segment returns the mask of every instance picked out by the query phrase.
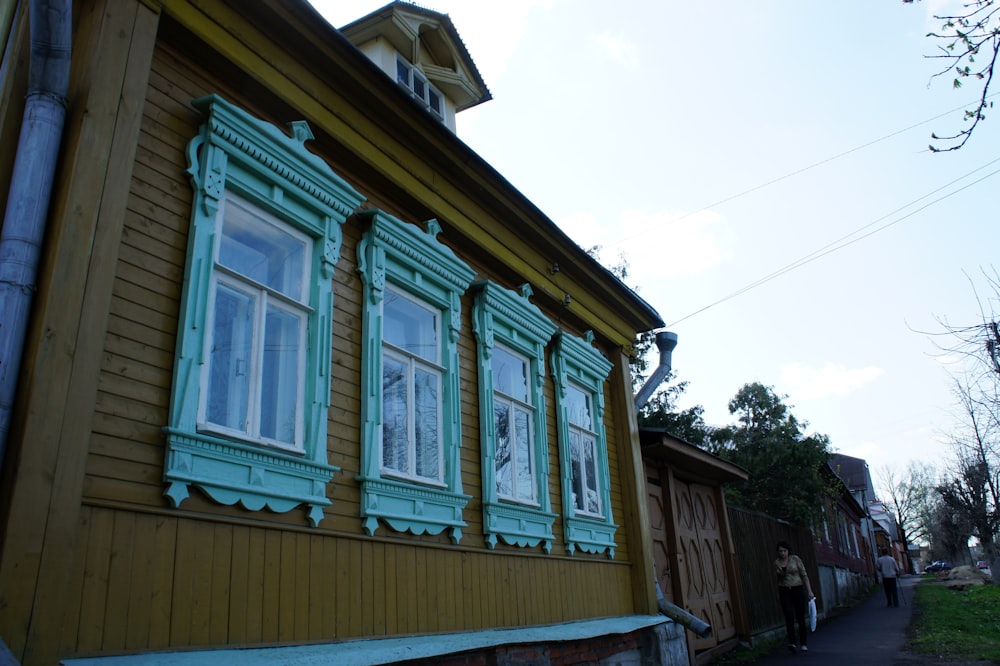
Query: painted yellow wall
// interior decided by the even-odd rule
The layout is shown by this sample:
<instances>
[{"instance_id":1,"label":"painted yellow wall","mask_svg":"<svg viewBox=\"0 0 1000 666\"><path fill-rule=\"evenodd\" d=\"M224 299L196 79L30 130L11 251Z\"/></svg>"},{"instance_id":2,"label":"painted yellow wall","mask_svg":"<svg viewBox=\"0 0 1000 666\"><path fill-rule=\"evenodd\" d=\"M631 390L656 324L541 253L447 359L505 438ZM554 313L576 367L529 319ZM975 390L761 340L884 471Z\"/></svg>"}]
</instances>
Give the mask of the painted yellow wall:
<instances>
[{"instance_id":1,"label":"painted yellow wall","mask_svg":"<svg viewBox=\"0 0 1000 666\"><path fill-rule=\"evenodd\" d=\"M586 288L594 276L586 266L551 275L545 250L511 228L510 208L490 208L489 198L457 187L408 143L415 128L382 126L301 62L289 60L267 43L230 6L213 2L138 3L131 0L87 0L80 2L71 112L49 244L14 432L19 464L4 471L11 480L0 569L0 633L24 664L47 663L71 655L192 646L324 640L548 623L648 611L651 580L641 521L644 497L636 492L634 420L629 413L629 381L620 348L635 312L619 313ZM381 527L375 538L363 535L359 513L360 282L353 262L361 231L348 220L336 276L328 460L341 468L327 490L332 503L319 529L308 528L303 511L278 514L217 505L196 493L176 510L164 500L162 427L166 424L192 196L183 152L202 121L189 101L214 92L277 124L307 118L318 138L309 145L376 205L405 220L441 219L443 236L479 274L512 288L526 281L536 287L538 305L577 335L593 325L604 351L616 362L605 393L613 516L620 525L616 558L566 553L558 520L551 556L537 548L485 547L482 522L476 366L468 297L463 301L462 366L462 478L465 492L473 496L463 516L468 524L459 546L442 537L402 535ZM562 514L554 409L548 409L552 511ZM563 294L580 288L569 311L559 307ZM550 381L545 400L554 405Z\"/></svg>"}]
</instances>

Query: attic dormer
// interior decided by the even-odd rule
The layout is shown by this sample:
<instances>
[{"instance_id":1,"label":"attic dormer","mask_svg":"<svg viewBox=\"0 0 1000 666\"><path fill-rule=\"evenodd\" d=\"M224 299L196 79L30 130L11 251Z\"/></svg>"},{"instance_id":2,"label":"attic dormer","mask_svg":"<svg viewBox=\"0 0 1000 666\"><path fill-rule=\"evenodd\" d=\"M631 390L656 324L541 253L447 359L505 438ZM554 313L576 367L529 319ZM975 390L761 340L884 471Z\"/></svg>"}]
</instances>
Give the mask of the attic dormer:
<instances>
[{"instance_id":1,"label":"attic dormer","mask_svg":"<svg viewBox=\"0 0 1000 666\"><path fill-rule=\"evenodd\" d=\"M341 33L408 92L415 101L455 132L455 113L492 99L491 95L449 16L406 2L396 1L340 29Z\"/></svg>"}]
</instances>

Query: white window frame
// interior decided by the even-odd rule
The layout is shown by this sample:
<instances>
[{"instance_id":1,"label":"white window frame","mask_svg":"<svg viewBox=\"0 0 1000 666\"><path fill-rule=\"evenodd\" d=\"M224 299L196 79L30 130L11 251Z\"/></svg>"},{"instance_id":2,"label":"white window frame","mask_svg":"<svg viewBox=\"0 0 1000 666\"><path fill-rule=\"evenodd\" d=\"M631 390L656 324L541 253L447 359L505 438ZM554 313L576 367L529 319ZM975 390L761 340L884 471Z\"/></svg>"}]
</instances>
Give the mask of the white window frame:
<instances>
[{"instance_id":1,"label":"white window frame","mask_svg":"<svg viewBox=\"0 0 1000 666\"><path fill-rule=\"evenodd\" d=\"M537 469L535 443L535 407L531 402L526 402L495 387L493 393L494 415L499 402L508 407L507 433L516 433L516 416L519 411L524 414L527 428L527 444L525 454L528 458L527 465L530 472L526 485L528 491L525 497L519 479L518 468L521 463L519 447L514 443L514 434L507 435L511 439L509 467L510 465L511 493L504 493L499 480L499 450L494 458L497 474L496 488L499 498L506 501L519 503L537 507ZM495 348L502 350L519 361L524 371L526 383L531 381L531 361L515 350L498 343ZM499 446L500 434L497 430L497 419L494 418L494 434Z\"/></svg>"},{"instance_id":2,"label":"white window frame","mask_svg":"<svg viewBox=\"0 0 1000 666\"><path fill-rule=\"evenodd\" d=\"M254 443L300 452L304 451L304 405L307 340L309 320L313 310L309 305L307 287L311 279L312 269L310 258L313 254L313 242L311 238L286 224L245 198L227 192L220 204L215 237L221 240L214 247L214 268L212 273L210 299L207 310L204 358L210 359L214 343L216 301L220 283L235 291L249 292L255 295L255 310L252 325L250 362L246 371L249 376L245 428L237 429L210 421L208 415L212 362L202 364L201 387L198 416L198 430L244 440ZM304 245L303 274L300 278L302 289L298 299L280 293L222 264L219 259L225 214L230 205L236 205L257 216L260 223L269 225L290 236ZM268 305L293 315L300 321L296 365L296 387L293 442L289 442L267 437L260 433L264 353L265 349L264 334Z\"/></svg>"},{"instance_id":3,"label":"white window frame","mask_svg":"<svg viewBox=\"0 0 1000 666\"><path fill-rule=\"evenodd\" d=\"M576 422L570 414L568 427L570 439L571 476L573 485L573 510L574 514L603 518L602 495L602 484L598 467L600 453L597 445L598 433ZM588 414L593 424L594 415L593 398L586 388L570 381L568 385L568 391L576 390L582 395L587 406ZM588 497L591 493L597 504L596 511L588 508ZM593 469L591 474L587 467L587 453L588 449L591 454ZM583 498L577 492L578 484L583 491ZM591 475L594 484L593 488L588 487ZM574 451L573 442L575 438L579 443ZM576 481L579 472L579 485Z\"/></svg>"},{"instance_id":4,"label":"white window frame","mask_svg":"<svg viewBox=\"0 0 1000 666\"><path fill-rule=\"evenodd\" d=\"M444 121L444 96L440 90L432 84L420 68L408 60L401 54L396 52L396 81L405 88L413 98L440 120ZM417 93L415 81L420 81L423 85L424 90L423 94ZM432 102L431 93L437 96L438 103L436 107ZM406 70L405 81L401 74L401 68Z\"/></svg>"},{"instance_id":5,"label":"white window frame","mask_svg":"<svg viewBox=\"0 0 1000 666\"><path fill-rule=\"evenodd\" d=\"M385 425L379 431L379 458L383 475L444 487L444 459L442 421L443 417L442 392L445 379L446 369L440 362L440 344L435 346L433 360L428 360L395 345L383 338L382 345L383 367L387 356L406 366L407 452L407 469L385 466ZM437 468L433 477L420 475L417 471L417 461L420 453L417 449L416 416L416 386L415 373L419 369L435 376L438 399L435 405L436 436L434 444L436 451ZM434 340L440 341L442 333L440 323L442 314L432 306L402 290L387 286L386 292L401 298L434 315ZM385 397L383 392L383 409Z\"/></svg>"}]
</instances>

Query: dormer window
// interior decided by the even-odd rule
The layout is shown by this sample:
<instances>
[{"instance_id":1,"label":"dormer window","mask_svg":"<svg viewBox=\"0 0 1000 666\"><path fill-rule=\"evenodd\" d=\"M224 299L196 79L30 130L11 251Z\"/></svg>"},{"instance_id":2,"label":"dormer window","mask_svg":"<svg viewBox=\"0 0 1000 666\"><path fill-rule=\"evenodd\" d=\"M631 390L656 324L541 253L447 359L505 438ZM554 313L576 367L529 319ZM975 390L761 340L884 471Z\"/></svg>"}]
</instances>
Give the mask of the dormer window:
<instances>
[{"instance_id":1,"label":"dormer window","mask_svg":"<svg viewBox=\"0 0 1000 666\"><path fill-rule=\"evenodd\" d=\"M448 15L402 1L392 3L341 28L341 33L385 73L394 80L447 128L455 132L455 114L491 99L491 95Z\"/></svg>"},{"instance_id":2,"label":"dormer window","mask_svg":"<svg viewBox=\"0 0 1000 666\"><path fill-rule=\"evenodd\" d=\"M408 90L413 98L430 111L436 117L441 121L444 117L442 99L442 94L432 85L428 81L421 71L403 58L402 56L397 54L396 63L396 76L397 82Z\"/></svg>"}]
</instances>

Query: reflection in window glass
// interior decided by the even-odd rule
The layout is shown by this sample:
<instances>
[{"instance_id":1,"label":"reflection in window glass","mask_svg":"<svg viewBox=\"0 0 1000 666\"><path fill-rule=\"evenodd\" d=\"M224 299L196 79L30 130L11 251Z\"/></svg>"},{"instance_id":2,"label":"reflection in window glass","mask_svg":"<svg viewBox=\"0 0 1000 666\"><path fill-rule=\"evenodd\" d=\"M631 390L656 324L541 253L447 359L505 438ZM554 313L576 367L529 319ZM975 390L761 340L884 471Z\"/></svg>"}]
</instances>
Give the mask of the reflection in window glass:
<instances>
[{"instance_id":1,"label":"reflection in window glass","mask_svg":"<svg viewBox=\"0 0 1000 666\"><path fill-rule=\"evenodd\" d=\"M587 393L572 385L567 391L566 400L568 415L571 423L582 428L588 429L592 429L591 416L591 409L590 404L591 398Z\"/></svg>"},{"instance_id":2,"label":"reflection in window glass","mask_svg":"<svg viewBox=\"0 0 1000 666\"><path fill-rule=\"evenodd\" d=\"M246 427L250 379L249 375L252 347L254 300L252 296L220 283L216 293L211 346L209 353L209 373L207 397L207 420L220 426L242 431Z\"/></svg>"},{"instance_id":3,"label":"reflection in window glass","mask_svg":"<svg viewBox=\"0 0 1000 666\"><path fill-rule=\"evenodd\" d=\"M591 430L591 396L575 386L570 386L567 391L566 402L570 425L570 447L572 463L572 483L574 508L579 512L597 515L601 515L600 489L598 479L596 441L596 435Z\"/></svg>"},{"instance_id":4,"label":"reflection in window glass","mask_svg":"<svg viewBox=\"0 0 1000 666\"><path fill-rule=\"evenodd\" d=\"M309 310L306 289L311 272L312 241L248 201L227 194L216 229L219 238L218 255L212 282L212 305L209 333L205 338L208 366L203 377L207 389L201 393L200 423L209 430L220 429L227 435L298 450L303 448L306 339Z\"/></svg>"},{"instance_id":5,"label":"reflection in window glass","mask_svg":"<svg viewBox=\"0 0 1000 666\"><path fill-rule=\"evenodd\" d=\"M265 338L263 354L263 379L261 387L261 436L289 444L295 444L295 407L299 392L299 356L304 324L301 314L282 310L275 307L268 307L265 325Z\"/></svg>"},{"instance_id":6,"label":"reflection in window glass","mask_svg":"<svg viewBox=\"0 0 1000 666\"><path fill-rule=\"evenodd\" d=\"M495 472L497 493L503 497L509 497L513 495L513 478L512 474L513 458L513 448L511 444L510 429L510 405L502 400L495 400L494 408L495 418L495 433L496 443Z\"/></svg>"},{"instance_id":7,"label":"reflection in window glass","mask_svg":"<svg viewBox=\"0 0 1000 666\"><path fill-rule=\"evenodd\" d=\"M439 434L438 421L439 405L439 372L430 372L418 369L415 373L415 427L416 473L418 477L436 479L440 478L439 461Z\"/></svg>"},{"instance_id":8,"label":"reflection in window glass","mask_svg":"<svg viewBox=\"0 0 1000 666\"><path fill-rule=\"evenodd\" d=\"M408 455L408 422L406 372L406 364L390 356L386 355L383 359L383 467L405 473L409 466Z\"/></svg>"},{"instance_id":9,"label":"reflection in window glass","mask_svg":"<svg viewBox=\"0 0 1000 666\"><path fill-rule=\"evenodd\" d=\"M525 501L534 501L536 492L534 480L531 420L533 409L529 402L529 390L528 381L530 365L526 359L497 344L492 353L491 364L494 388L495 438L496 443L495 472L497 492L500 497Z\"/></svg>"},{"instance_id":10,"label":"reflection in window glass","mask_svg":"<svg viewBox=\"0 0 1000 666\"><path fill-rule=\"evenodd\" d=\"M522 402L528 402L528 362L508 351L504 347L497 346L493 351L491 362L493 375L494 389L499 392Z\"/></svg>"},{"instance_id":11,"label":"reflection in window glass","mask_svg":"<svg viewBox=\"0 0 1000 666\"><path fill-rule=\"evenodd\" d=\"M442 476L441 455L441 368L435 365L440 355L438 325L441 314L393 289L386 289L383 305L383 415L382 442L383 469L408 477L440 481Z\"/></svg>"},{"instance_id":12,"label":"reflection in window glass","mask_svg":"<svg viewBox=\"0 0 1000 666\"><path fill-rule=\"evenodd\" d=\"M517 471L516 498L523 500L534 500L534 477L532 467L532 460L530 438L529 413L523 409L516 409L514 414L515 436L515 448Z\"/></svg>"},{"instance_id":13,"label":"reflection in window glass","mask_svg":"<svg viewBox=\"0 0 1000 666\"><path fill-rule=\"evenodd\" d=\"M383 339L408 353L433 363L438 362L439 350L439 343L437 335L438 323L438 313L414 301L391 289L386 289L383 310Z\"/></svg>"},{"instance_id":14,"label":"reflection in window glass","mask_svg":"<svg viewBox=\"0 0 1000 666\"><path fill-rule=\"evenodd\" d=\"M303 288L306 264L306 241L283 231L274 225L262 221L260 217L236 199L228 199L226 205L218 263L254 281L295 300L304 300Z\"/></svg>"}]
</instances>

